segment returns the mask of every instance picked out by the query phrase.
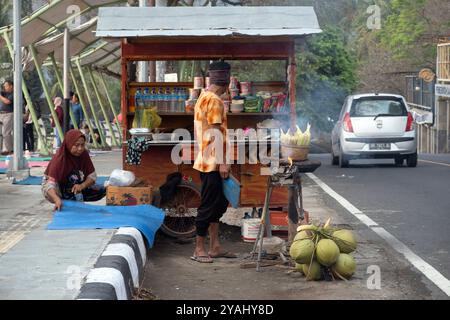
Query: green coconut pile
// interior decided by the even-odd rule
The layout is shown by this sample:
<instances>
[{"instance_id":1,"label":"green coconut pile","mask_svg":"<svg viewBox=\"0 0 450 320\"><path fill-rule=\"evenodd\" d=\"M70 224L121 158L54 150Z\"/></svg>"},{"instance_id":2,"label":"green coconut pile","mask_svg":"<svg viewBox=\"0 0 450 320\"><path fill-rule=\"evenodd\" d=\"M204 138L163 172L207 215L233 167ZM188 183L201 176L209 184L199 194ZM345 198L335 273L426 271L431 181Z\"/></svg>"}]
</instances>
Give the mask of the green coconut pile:
<instances>
[{"instance_id":1,"label":"green coconut pile","mask_svg":"<svg viewBox=\"0 0 450 320\"><path fill-rule=\"evenodd\" d=\"M323 226L309 225L300 226L297 230L298 232L290 248L290 256L296 262L295 270L305 275L307 280L314 281L323 280L325 274L331 275L332 279L348 280L354 275L356 268L356 263L351 253L355 251L357 247L357 243L354 234L349 230L333 228L330 224L331 218Z\"/></svg>"}]
</instances>

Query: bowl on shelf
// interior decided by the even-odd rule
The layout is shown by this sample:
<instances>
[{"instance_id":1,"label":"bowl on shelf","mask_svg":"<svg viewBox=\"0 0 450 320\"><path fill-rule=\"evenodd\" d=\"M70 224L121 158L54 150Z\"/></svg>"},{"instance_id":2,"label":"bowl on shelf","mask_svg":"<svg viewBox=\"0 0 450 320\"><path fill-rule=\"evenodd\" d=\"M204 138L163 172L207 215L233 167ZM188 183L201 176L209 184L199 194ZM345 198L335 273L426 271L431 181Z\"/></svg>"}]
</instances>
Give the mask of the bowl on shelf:
<instances>
[{"instance_id":1,"label":"bowl on shelf","mask_svg":"<svg viewBox=\"0 0 450 320\"><path fill-rule=\"evenodd\" d=\"M242 100L233 100L230 107L230 112L233 113L240 113L244 111L244 101Z\"/></svg>"}]
</instances>

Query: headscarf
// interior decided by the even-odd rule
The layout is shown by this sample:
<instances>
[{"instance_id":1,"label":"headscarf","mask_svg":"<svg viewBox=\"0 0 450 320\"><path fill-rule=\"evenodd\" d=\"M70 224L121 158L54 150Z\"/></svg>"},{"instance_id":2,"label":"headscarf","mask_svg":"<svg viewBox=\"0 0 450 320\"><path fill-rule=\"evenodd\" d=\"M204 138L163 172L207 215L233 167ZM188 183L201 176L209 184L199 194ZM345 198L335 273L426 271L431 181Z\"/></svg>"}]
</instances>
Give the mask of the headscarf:
<instances>
[{"instance_id":1,"label":"headscarf","mask_svg":"<svg viewBox=\"0 0 450 320\"><path fill-rule=\"evenodd\" d=\"M61 97L55 97L54 100L54 105L56 109L58 106L61 106L63 101Z\"/></svg>"},{"instance_id":2,"label":"headscarf","mask_svg":"<svg viewBox=\"0 0 450 320\"><path fill-rule=\"evenodd\" d=\"M80 137L85 138L84 134L78 130L70 130L65 135L62 145L53 157L45 171L45 175L46 175L55 179L57 183L67 183L67 178L74 170L83 172L84 176L86 177L95 171L92 161L87 150L86 150L79 156L72 155L70 151Z\"/></svg>"},{"instance_id":3,"label":"headscarf","mask_svg":"<svg viewBox=\"0 0 450 320\"><path fill-rule=\"evenodd\" d=\"M212 84L220 86L228 86L230 82L231 68L231 67L228 63L221 61L217 62L215 62L211 64L210 64L208 73L209 73L210 80L210 84Z\"/></svg>"}]
</instances>

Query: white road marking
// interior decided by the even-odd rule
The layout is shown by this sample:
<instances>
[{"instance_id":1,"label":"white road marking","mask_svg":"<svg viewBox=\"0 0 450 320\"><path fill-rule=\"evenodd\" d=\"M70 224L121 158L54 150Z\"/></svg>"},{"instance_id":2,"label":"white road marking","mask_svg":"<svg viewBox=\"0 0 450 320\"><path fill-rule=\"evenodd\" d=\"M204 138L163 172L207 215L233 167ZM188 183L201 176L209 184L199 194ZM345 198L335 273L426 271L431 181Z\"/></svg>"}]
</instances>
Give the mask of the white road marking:
<instances>
[{"instance_id":1,"label":"white road marking","mask_svg":"<svg viewBox=\"0 0 450 320\"><path fill-rule=\"evenodd\" d=\"M387 242L392 248L401 254L416 268L440 289L448 296L450 296L450 280L446 278L438 271L411 250L404 244L383 228L378 226L374 221L364 214L347 200L337 193L315 175L311 173L307 173L307 176L313 180L318 185L328 194L343 206L348 211L371 229Z\"/></svg>"},{"instance_id":2,"label":"white road marking","mask_svg":"<svg viewBox=\"0 0 450 320\"><path fill-rule=\"evenodd\" d=\"M371 229L389 243L396 251L400 253L415 267L420 271L430 280L449 296L450 296L450 281L446 278L438 271L436 269L421 258L412 251L405 245L391 234L381 227L375 227Z\"/></svg>"},{"instance_id":3,"label":"white road marking","mask_svg":"<svg viewBox=\"0 0 450 320\"><path fill-rule=\"evenodd\" d=\"M307 176L310 178L326 192L333 198L338 202L348 211L352 214L358 219L365 224L370 227L379 225L371 219L361 211L358 209L347 200L337 193L312 173L307 173Z\"/></svg>"},{"instance_id":4,"label":"white road marking","mask_svg":"<svg viewBox=\"0 0 450 320\"><path fill-rule=\"evenodd\" d=\"M444 166L450 167L450 164L443 163L431 161L425 160L419 160L419 162L421 162L435 164L439 165Z\"/></svg>"}]
</instances>

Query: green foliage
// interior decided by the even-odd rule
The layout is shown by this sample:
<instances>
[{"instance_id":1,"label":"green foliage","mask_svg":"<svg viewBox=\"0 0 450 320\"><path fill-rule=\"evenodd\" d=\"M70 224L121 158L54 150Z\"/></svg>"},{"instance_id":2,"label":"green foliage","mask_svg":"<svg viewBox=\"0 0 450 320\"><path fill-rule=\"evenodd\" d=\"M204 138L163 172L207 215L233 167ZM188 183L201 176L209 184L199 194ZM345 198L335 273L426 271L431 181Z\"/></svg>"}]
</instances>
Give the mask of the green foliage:
<instances>
[{"instance_id":1,"label":"green foliage","mask_svg":"<svg viewBox=\"0 0 450 320\"><path fill-rule=\"evenodd\" d=\"M395 58L400 59L407 58L411 52L417 45L417 41L423 36L427 29L425 20L423 14L427 0L392 0L390 6L390 11L385 22L383 27L379 33L381 43L393 53Z\"/></svg>"},{"instance_id":2,"label":"green foliage","mask_svg":"<svg viewBox=\"0 0 450 320\"><path fill-rule=\"evenodd\" d=\"M324 32L309 39L297 57L297 85L299 89L297 95L299 117L302 122L311 122L316 129L326 131L330 131L336 120L345 97L353 91L357 87L356 68L356 62L352 54L347 50L342 32L338 29L326 28Z\"/></svg>"}]
</instances>

